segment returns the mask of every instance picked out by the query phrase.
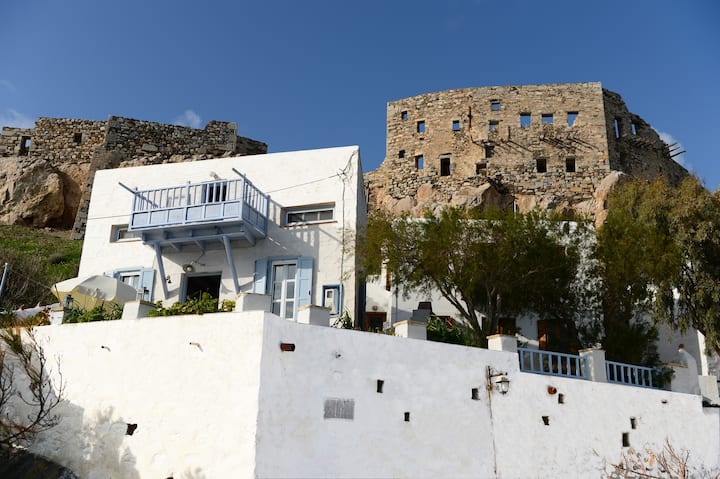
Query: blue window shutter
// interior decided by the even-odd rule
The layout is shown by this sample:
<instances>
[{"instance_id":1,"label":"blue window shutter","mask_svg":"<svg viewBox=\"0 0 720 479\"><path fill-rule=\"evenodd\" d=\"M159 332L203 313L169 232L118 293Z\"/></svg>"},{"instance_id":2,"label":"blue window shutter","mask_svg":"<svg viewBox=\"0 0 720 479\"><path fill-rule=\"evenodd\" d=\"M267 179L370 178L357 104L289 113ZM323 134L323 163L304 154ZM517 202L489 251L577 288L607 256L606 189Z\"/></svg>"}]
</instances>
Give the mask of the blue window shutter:
<instances>
[{"instance_id":1,"label":"blue window shutter","mask_svg":"<svg viewBox=\"0 0 720 479\"><path fill-rule=\"evenodd\" d=\"M152 296L154 283L154 279L155 269L141 269L140 273L140 277L139 288L144 290L143 300L148 301L152 301Z\"/></svg>"},{"instance_id":2,"label":"blue window shutter","mask_svg":"<svg viewBox=\"0 0 720 479\"><path fill-rule=\"evenodd\" d=\"M255 261L255 270L253 280L253 293L267 294L267 287L268 265L268 259L264 258Z\"/></svg>"},{"instance_id":3,"label":"blue window shutter","mask_svg":"<svg viewBox=\"0 0 720 479\"><path fill-rule=\"evenodd\" d=\"M296 293L296 309L301 306L311 304L313 271L313 265L314 259L311 257L301 257L297 259Z\"/></svg>"}]
</instances>

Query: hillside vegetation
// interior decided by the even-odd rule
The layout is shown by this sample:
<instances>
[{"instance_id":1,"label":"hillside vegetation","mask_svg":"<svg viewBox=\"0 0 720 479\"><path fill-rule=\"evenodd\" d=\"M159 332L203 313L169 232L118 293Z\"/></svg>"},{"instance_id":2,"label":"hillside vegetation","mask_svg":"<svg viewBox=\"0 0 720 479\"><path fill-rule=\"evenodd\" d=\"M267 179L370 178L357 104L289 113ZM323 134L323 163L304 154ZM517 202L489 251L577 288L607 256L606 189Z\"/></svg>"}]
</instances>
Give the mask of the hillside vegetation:
<instances>
[{"instance_id":1,"label":"hillside vegetation","mask_svg":"<svg viewBox=\"0 0 720 479\"><path fill-rule=\"evenodd\" d=\"M67 232L50 231L21 226L12 226L0 225L0 276L2 272L2 267L7 261L9 268L4 289L0 298L0 310L14 309L22 306L31 307L39 303L48 304L56 301L49 288L56 282L76 276L81 254L82 242L67 239Z\"/></svg>"}]
</instances>

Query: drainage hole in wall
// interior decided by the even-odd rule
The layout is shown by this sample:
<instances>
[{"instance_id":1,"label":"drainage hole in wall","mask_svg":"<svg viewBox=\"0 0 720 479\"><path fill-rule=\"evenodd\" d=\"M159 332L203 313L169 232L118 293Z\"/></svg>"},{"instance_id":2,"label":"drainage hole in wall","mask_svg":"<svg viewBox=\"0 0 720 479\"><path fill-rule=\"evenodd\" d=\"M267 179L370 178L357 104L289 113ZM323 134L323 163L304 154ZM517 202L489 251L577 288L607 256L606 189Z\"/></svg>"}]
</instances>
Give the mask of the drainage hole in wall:
<instances>
[{"instance_id":1,"label":"drainage hole in wall","mask_svg":"<svg viewBox=\"0 0 720 479\"><path fill-rule=\"evenodd\" d=\"M549 416L542 416L542 420L544 424L544 425L548 426L550 421Z\"/></svg>"},{"instance_id":2,"label":"drainage hole in wall","mask_svg":"<svg viewBox=\"0 0 720 479\"><path fill-rule=\"evenodd\" d=\"M377 381L376 392L379 393L383 393L384 380L382 380L378 379Z\"/></svg>"},{"instance_id":3,"label":"drainage hole in wall","mask_svg":"<svg viewBox=\"0 0 720 479\"><path fill-rule=\"evenodd\" d=\"M629 433L625 432L623 432L622 435L622 447L629 447L630 445L629 437Z\"/></svg>"},{"instance_id":4,"label":"drainage hole in wall","mask_svg":"<svg viewBox=\"0 0 720 479\"><path fill-rule=\"evenodd\" d=\"M280 342L280 347L281 351L286 352L290 352L295 351L295 344L291 343Z\"/></svg>"},{"instance_id":5,"label":"drainage hole in wall","mask_svg":"<svg viewBox=\"0 0 720 479\"><path fill-rule=\"evenodd\" d=\"M471 393L471 398L474 400L478 400L480 399L479 394L479 388L472 388Z\"/></svg>"},{"instance_id":6,"label":"drainage hole in wall","mask_svg":"<svg viewBox=\"0 0 720 479\"><path fill-rule=\"evenodd\" d=\"M637 425L637 422L635 417L631 417L630 420L631 427L632 429L636 429Z\"/></svg>"},{"instance_id":7,"label":"drainage hole in wall","mask_svg":"<svg viewBox=\"0 0 720 479\"><path fill-rule=\"evenodd\" d=\"M132 436L135 431L137 428L137 424L133 424L127 423L126 435Z\"/></svg>"},{"instance_id":8,"label":"drainage hole in wall","mask_svg":"<svg viewBox=\"0 0 720 479\"><path fill-rule=\"evenodd\" d=\"M558 403L560 404L564 404L564 394L560 393L559 395L558 393Z\"/></svg>"},{"instance_id":9,"label":"drainage hole in wall","mask_svg":"<svg viewBox=\"0 0 720 479\"><path fill-rule=\"evenodd\" d=\"M410 422L410 412L404 412L404 421L406 422Z\"/></svg>"}]
</instances>

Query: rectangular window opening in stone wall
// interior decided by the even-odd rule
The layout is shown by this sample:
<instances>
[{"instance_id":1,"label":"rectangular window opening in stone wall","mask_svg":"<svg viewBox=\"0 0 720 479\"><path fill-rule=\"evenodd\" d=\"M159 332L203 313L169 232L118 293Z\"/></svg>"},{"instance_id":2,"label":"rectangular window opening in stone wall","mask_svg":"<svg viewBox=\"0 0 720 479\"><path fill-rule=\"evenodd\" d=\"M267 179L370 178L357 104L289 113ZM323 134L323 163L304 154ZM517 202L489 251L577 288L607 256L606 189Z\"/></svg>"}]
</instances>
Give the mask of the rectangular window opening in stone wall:
<instances>
[{"instance_id":1,"label":"rectangular window opening in stone wall","mask_svg":"<svg viewBox=\"0 0 720 479\"><path fill-rule=\"evenodd\" d=\"M451 172L451 166L450 157L445 156L447 157L441 157L440 160L440 176L450 176Z\"/></svg>"},{"instance_id":2,"label":"rectangular window opening in stone wall","mask_svg":"<svg viewBox=\"0 0 720 479\"><path fill-rule=\"evenodd\" d=\"M31 138L28 136L22 136L21 138L19 154L21 156L28 155L31 143Z\"/></svg>"},{"instance_id":3,"label":"rectangular window opening in stone wall","mask_svg":"<svg viewBox=\"0 0 720 479\"><path fill-rule=\"evenodd\" d=\"M486 176L487 174L487 163L485 162L480 162L476 163L476 175L481 175Z\"/></svg>"},{"instance_id":4,"label":"rectangular window opening in stone wall","mask_svg":"<svg viewBox=\"0 0 720 479\"><path fill-rule=\"evenodd\" d=\"M637 135L637 125L634 121L632 122L631 123L631 129L632 135Z\"/></svg>"},{"instance_id":5,"label":"rectangular window opening in stone wall","mask_svg":"<svg viewBox=\"0 0 720 479\"><path fill-rule=\"evenodd\" d=\"M488 145L484 147L485 153L485 158L488 159L493 157L494 155L494 149L495 149L494 145Z\"/></svg>"},{"instance_id":6,"label":"rectangular window opening in stone wall","mask_svg":"<svg viewBox=\"0 0 720 479\"><path fill-rule=\"evenodd\" d=\"M574 123L578 116L578 112L567 112L567 125L569 126L573 126Z\"/></svg>"},{"instance_id":7,"label":"rectangular window opening in stone wall","mask_svg":"<svg viewBox=\"0 0 720 479\"><path fill-rule=\"evenodd\" d=\"M490 105L491 112L492 111L500 111L501 109L501 104L499 100L491 100Z\"/></svg>"},{"instance_id":8,"label":"rectangular window opening in stone wall","mask_svg":"<svg viewBox=\"0 0 720 479\"><path fill-rule=\"evenodd\" d=\"M415 166L416 170L420 170L424 169L424 156L422 155L417 155L415 158Z\"/></svg>"},{"instance_id":9,"label":"rectangular window opening in stone wall","mask_svg":"<svg viewBox=\"0 0 720 479\"><path fill-rule=\"evenodd\" d=\"M620 137L622 133L621 128L621 124L620 119L616 117L615 119L614 117L614 128L615 138L620 138Z\"/></svg>"},{"instance_id":10,"label":"rectangular window opening in stone wall","mask_svg":"<svg viewBox=\"0 0 720 479\"><path fill-rule=\"evenodd\" d=\"M566 159L566 172L572 173L571 172L576 172L576 163L575 158L571 157L567 158Z\"/></svg>"},{"instance_id":11,"label":"rectangular window opening in stone wall","mask_svg":"<svg viewBox=\"0 0 720 479\"><path fill-rule=\"evenodd\" d=\"M400 149L398 153L398 158L405 158L405 151L404 149Z\"/></svg>"},{"instance_id":12,"label":"rectangular window opening in stone wall","mask_svg":"<svg viewBox=\"0 0 720 479\"><path fill-rule=\"evenodd\" d=\"M408 112L406 111L402 111L400 117L401 115L401 120L407 120L408 118Z\"/></svg>"},{"instance_id":13,"label":"rectangular window opening in stone wall","mask_svg":"<svg viewBox=\"0 0 720 479\"><path fill-rule=\"evenodd\" d=\"M520 113L520 127L522 128L526 128L531 126L531 114L529 113Z\"/></svg>"},{"instance_id":14,"label":"rectangular window opening in stone wall","mask_svg":"<svg viewBox=\"0 0 720 479\"><path fill-rule=\"evenodd\" d=\"M552 124L553 122L553 114L542 114L541 118L543 123L548 124Z\"/></svg>"},{"instance_id":15,"label":"rectangular window opening in stone wall","mask_svg":"<svg viewBox=\"0 0 720 479\"><path fill-rule=\"evenodd\" d=\"M499 124L499 122L495 120L490 120L489 123L489 132L497 131L496 130Z\"/></svg>"},{"instance_id":16,"label":"rectangular window opening in stone wall","mask_svg":"<svg viewBox=\"0 0 720 479\"><path fill-rule=\"evenodd\" d=\"M82 133L74 133L73 136L73 142L76 144L80 144L82 141Z\"/></svg>"},{"instance_id":17,"label":"rectangular window opening in stone wall","mask_svg":"<svg viewBox=\"0 0 720 479\"><path fill-rule=\"evenodd\" d=\"M547 171L547 160L544 158L540 158L536 159L536 169L537 173L546 173Z\"/></svg>"},{"instance_id":18,"label":"rectangular window opening in stone wall","mask_svg":"<svg viewBox=\"0 0 720 479\"><path fill-rule=\"evenodd\" d=\"M417 124L417 132L420 133L424 133L426 130L425 121L418 121Z\"/></svg>"},{"instance_id":19,"label":"rectangular window opening in stone wall","mask_svg":"<svg viewBox=\"0 0 720 479\"><path fill-rule=\"evenodd\" d=\"M459 120L453 120L452 123L452 130L455 131L460 131L461 128Z\"/></svg>"}]
</instances>

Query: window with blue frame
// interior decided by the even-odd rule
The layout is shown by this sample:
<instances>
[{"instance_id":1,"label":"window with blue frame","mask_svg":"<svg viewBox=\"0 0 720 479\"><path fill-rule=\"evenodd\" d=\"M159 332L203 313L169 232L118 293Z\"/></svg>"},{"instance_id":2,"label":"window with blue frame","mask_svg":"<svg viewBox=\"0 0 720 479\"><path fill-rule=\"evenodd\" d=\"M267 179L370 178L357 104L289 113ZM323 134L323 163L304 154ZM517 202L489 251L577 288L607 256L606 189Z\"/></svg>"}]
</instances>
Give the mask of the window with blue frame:
<instances>
[{"instance_id":1,"label":"window with blue frame","mask_svg":"<svg viewBox=\"0 0 720 479\"><path fill-rule=\"evenodd\" d=\"M272 313L284 319L297 319L297 309L302 306L311 304L312 292L314 259L310 257L272 257L255 260L255 271L253 281L253 292L271 295Z\"/></svg>"}]
</instances>

